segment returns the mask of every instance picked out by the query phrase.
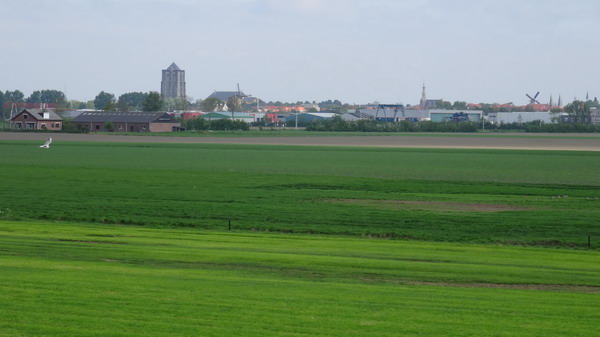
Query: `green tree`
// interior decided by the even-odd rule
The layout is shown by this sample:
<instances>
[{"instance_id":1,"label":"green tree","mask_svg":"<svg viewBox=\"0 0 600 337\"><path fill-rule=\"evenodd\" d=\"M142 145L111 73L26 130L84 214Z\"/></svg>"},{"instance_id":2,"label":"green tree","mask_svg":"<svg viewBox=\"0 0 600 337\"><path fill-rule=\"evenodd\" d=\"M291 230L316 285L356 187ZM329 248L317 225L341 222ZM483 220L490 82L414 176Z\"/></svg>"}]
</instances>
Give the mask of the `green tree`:
<instances>
[{"instance_id":1,"label":"green tree","mask_svg":"<svg viewBox=\"0 0 600 337\"><path fill-rule=\"evenodd\" d=\"M101 110L105 110L108 104L116 102L115 101L115 97L113 94L104 92L105 91L101 91L95 98L93 102L94 104L95 109Z\"/></svg>"},{"instance_id":2,"label":"green tree","mask_svg":"<svg viewBox=\"0 0 600 337\"><path fill-rule=\"evenodd\" d=\"M173 108L175 109L173 110L183 111L187 110L189 108L190 104L190 103L187 99L182 97L177 97L179 98L175 98Z\"/></svg>"},{"instance_id":3,"label":"green tree","mask_svg":"<svg viewBox=\"0 0 600 337\"><path fill-rule=\"evenodd\" d=\"M104 123L104 128L106 131L111 132L114 130L114 126L112 122L109 121Z\"/></svg>"},{"instance_id":4,"label":"green tree","mask_svg":"<svg viewBox=\"0 0 600 337\"><path fill-rule=\"evenodd\" d=\"M183 125L189 130L207 130L209 127L209 122L206 120L202 118L194 118L183 122Z\"/></svg>"},{"instance_id":5,"label":"green tree","mask_svg":"<svg viewBox=\"0 0 600 337\"><path fill-rule=\"evenodd\" d=\"M40 103L41 101L41 92L39 91L35 91L31 93L31 94L25 101L28 103Z\"/></svg>"},{"instance_id":6,"label":"green tree","mask_svg":"<svg viewBox=\"0 0 600 337\"><path fill-rule=\"evenodd\" d=\"M6 102L16 102L14 103L24 102L24 95L21 91L17 90L13 90L15 91L6 91L5 94L5 98Z\"/></svg>"},{"instance_id":7,"label":"green tree","mask_svg":"<svg viewBox=\"0 0 600 337\"><path fill-rule=\"evenodd\" d=\"M117 110L117 106L115 102L113 101L111 101L105 106L103 110L106 111L115 111Z\"/></svg>"},{"instance_id":8,"label":"green tree","mask_svg":"<svg viewBox=\"0 0 600 337\"><path fill-rule=\"evenodd\" d=\"M175 104L175 102L174 98L168 97L163 99L163 109L166 111L173 111L173 108Z\"/></svg>"},{"instance_id":9,"label":"green tree","mask_svg":"<svg viewBox=\"0 0 600 337\"><path fill-rule=\"evenodd\" d=\"M230 112L240 112L241 110L242 97L241 97L237 95L233 95L235 96L231 96L227 101L227 106Z\"/></svg>"},{"instance_id":10,"label":"green tree","mask_svg":"<svg viewBox=\"0 0 600 337\"><path fill-rule=\"evenodd\" d=\"M142 104L142 110L145 111L161 111L163 108L163 101L159 93L153 91L148 93L148 95Z\"/></svg>"},{"instance_id":11,"label":"green tree","mask_svg":"<svg viewBox=\"0 0 600 337\"><path fill-rule=\"evenodd\" d=\"M128 112L130 109L130 107L123 99L119 98L117 102L116 107L117 111L124 112Z\"/></svg>"},{"instance_id":12,"label":"green tree","mask_svg":"<svg viewBox=\"0 0 600 337\"><path fill-rule=\"evenodd\" d=\"M437 101L436 104L435 108L438 109L448 110L452 109L452 105L450 102L441 100L439 101Z\"/></svg>"},{"instance_id":13,"label":"green tree","mask_svg":"<svg viewBox=\"0 0 600 337\"><path fill-rule=\"evenodd\" d=\"M202 108L202 104L203 100L201 99L196 99L195 101L189 96L186 98L191 101L194 101L190 104L190 108L197 110L201 109Z\"/></svg>"},{"instance_id":14,"label":"green tree","mask_svg":"<svg viewBox=\"0 0 600 337\"><path fill-rule=\"evenodd\" d=\"M41 102L46 103L56 103L60 105L64 105L66 102L66 98L65 94L61 91L55 90L42 90L41 93Z\"/></svg>"},{"instance_id":15,"label":"green tree","mask_svg":"<svg viewBox=\"0 0 600 337\"><path fill-rule=\"evenodd\" d=\"M117 104L120 111L139 110L143 107L141 106L148 96L148 93L140 92L129 92L119 96Z\"/></svg>"},{"instance_id":16,"label":"green tree","mask_svg":"<svg viewBox=\"0 0 600 337\"><path fill-rule=\"evenodd\" d=\"M4 111L0 111L0 115L2 114L6 115L6 118L9 118L12 111L11 112L12 107L12 103L20 103L24 101L24 94L20 91L18 90L10 91L6 90L4 94L4 102L3 106L0 106L0 110Z\"/></svg>"},{"instance_id":17,"label":"green tree","mask_svg":"<svg viewBox=\"0 0 600 337\"><path fill-rule=\"evenodd\" d=\"M5 95L1 90L0 93L0 117L2 120L6 119L4 112Z\"/></svg>"},{"instance_id":18,"label":"green tree","mask_svg":"<svg viewBox=\"0 0 600 337\"><path fill-rule=\"evenodd\" d=\"M588 105L584 102L576 100L570 103L565 106L565 111L569 116L571 121L575 123L591 123L591 118L590 109Z\"/></svg>"},{"instance_id":19,"label":"green tree","mask_svg":"<svg viewBox=\"0 0 600 337\"><path fill-rule=\"evenodd\" d=\"M190 105L190 102L186 100L188 99L181 97L177 97L179 98L167 98L163 100L163 106L166 111L184 111L188 109Z\"/></svg>"},{"instance_id":20,"label":"green tree","mask_svg":"<svg viewBox=\"0 0 600 337\"><path fill-rule=\"evenodd\" d=\"M452 109L455 110L463 110L467 109L467 103L464 101L455 101L452 105Z\"/></svg>"},{"instance_id":21,"label":"green tree","mask_svg":"<svg viewBox=\"0 0 600 337\"><path fill-rule=\"evenodd\" d=\"M61 106L66 106L67 101L65 95L62 91L54 90L39 90L33 92L25 101L28 103L55 103Z\"/></svg>"},{"instance_id":22,"label":"green tree","mask_svg":"<svg viewBox=\"0 0 600 337\"><path fill-rule=\"evenodd\" d=\"M216 98L212 97L214 98L208 98L202 101L202 110L206 112L213 112L220 103L221 105L222 101L220 99Z\"/></svg>"}]
</instances>

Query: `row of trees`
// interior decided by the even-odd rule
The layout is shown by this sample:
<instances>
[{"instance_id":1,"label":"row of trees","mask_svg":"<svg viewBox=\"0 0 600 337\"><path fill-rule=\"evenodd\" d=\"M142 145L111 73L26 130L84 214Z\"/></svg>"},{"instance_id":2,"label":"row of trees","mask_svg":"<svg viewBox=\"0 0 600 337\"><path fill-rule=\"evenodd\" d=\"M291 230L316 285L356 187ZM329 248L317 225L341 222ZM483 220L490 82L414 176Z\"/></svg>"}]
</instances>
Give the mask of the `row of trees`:
<instances>
[{"instance_id":1,"label":"row of trees","mask_svg":"<svg viewBox=\"0 0 600 337\"><path fill-rule=\"evenodd\" d=\"M314 121L306 127L306 131L339 131L362 132L475 132L480 128L480 124L473 122L463 122L459 123L451 122L433 122L429 121L415 122L406 121L392 122L384 122L373 120L368 120L346 121L338 117L332 119L321 121Z\"/></svg>"},{"instance_id":2,"label":"row of trees","mask_svg":"<svg viewBox=\"0 0 600 337\"><path fill-rule=\"evenodd\" d=\"M428 121L412 122L408 121L390 122L383 122L371 120L344 121L340 117L336 117L330 120L320 121L314 121L306 125L306 131L338 131L361 132L476 132L482 128L482 124L478 122L434 122ZM580 122L562 123L555 123L547 124L540 121L533 121L524 123L515 123L493 124L486 122L484 126L485 130L510 131L520 131L536 133L596 133L600 132L600 125Z\"/></svg>"},{"instance_id":3,"label":"row of trees","mask_svg":"<svg viewBox=\"0 0 600 337\"><path fill-rule=\"evenodd\" d=\"M3 119L9 117L13 103L51 103L56 104L57 107L62 108L66 106L66 97L63 92L56 90L42 90L34 91L29 97L25 97L24 93L19 90L10 91L8 90L4 92L0 92L0 116Z\"/></svg>"},{"instance_id":4,"label":"row of trees","mask_svg":"<svg viewBox=\"0 0 600 337\"><path fill-rule=\"evenodd\" d=\"M182 121L182 125L188 130L192 130L203 131L210 130L239 131L245 131L249 130L249 124L243 121L227 119L208 120L201 118L196 118L198 119L193 119Z\"/></svg>"},{"instance_id":5,"label":"row of trees","mask_svg":"<svg viewBox=\"0 0 600 337\"><path fill-rule=\"evenodd\" d=\"M164 109L170 110L186 110L190 104L186 99L171 99L163 100L158 92L132 92L123 94L116 99L114 94L109 93L102 91L95 97L93 101L83 102L74 100L68 101L65 94L61 91L57 90L39 90L32 92L27 98L21 90L8 91L0 92L0 113L5 119L10 113L12 103L52 103L59 109L86 109L84 108L112 111L116 110L121 111L142 110L147 111L160 111Z\"/></svg>"},{"instance_id":6,"label":"row of trees","mask_svg":"<svg viewBox=\"0 0 600 337\"><path fill-rule=\"evenodd\" d=\"M101 91L95 98L93 102L96 109L108 111L124 111L126 112L131 110L154 111L159 111L163 110L164 102L158 92L151 92L147 93L139 92L134 92L123 94L116 101L114 94Z\"/></svg>"}]
</instances>

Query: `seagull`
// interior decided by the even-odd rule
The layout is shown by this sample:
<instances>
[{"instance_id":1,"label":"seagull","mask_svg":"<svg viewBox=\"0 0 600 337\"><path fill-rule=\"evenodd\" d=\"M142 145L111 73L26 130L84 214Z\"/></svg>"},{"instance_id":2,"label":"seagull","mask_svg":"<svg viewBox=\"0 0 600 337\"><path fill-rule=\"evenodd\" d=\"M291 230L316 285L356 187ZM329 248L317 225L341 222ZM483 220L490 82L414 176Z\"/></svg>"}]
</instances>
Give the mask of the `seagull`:
<instances>
[{"instance_id":1,"label":"seagull","mask_svg":"<svg viewBox=\"0 0 600 337\"><path fill-rule=\"evenodd\" d=\"M39 147L42 148L49 148L51 143L52 143L52 139L50 136L49 138L44 144Z\"/></svg>"}]
</instances>

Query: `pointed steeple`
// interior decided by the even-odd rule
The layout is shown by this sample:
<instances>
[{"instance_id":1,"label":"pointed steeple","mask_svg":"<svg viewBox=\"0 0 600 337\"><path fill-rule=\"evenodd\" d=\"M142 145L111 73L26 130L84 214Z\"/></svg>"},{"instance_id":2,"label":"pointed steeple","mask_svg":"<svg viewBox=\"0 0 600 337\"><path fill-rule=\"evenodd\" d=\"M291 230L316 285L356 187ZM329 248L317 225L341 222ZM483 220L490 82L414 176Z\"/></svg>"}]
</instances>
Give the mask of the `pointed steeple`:
<instances>
[{"instance_id":1,"label":"pointed steeple","mask_svg":"<svg viewBox=\"0 0 600 337\"><path fill-rule=\"evenodd\" d=\"M420 102L420 107L422 108L426 108L427 103L426 92L426 88L425 83L423 80L422 95Z\"/></svg>"},{"instance_id":2,"label":"pointed steeple","mask_svg":"<svg viewBox=\"0 0 600 337\"><path fill-rule=\"evenodd\" d=\"M169 71L179 71L181 70L175 63L174 61L167 69Z\"/></svg>"},{"instance_id":3,"label":"pointed steeple","mask_svg":"<svg viewBox=\"0 0 600 337\"><path fill-rule=\"evenodd\" d=\"M548 103L549 107L551 107L555 104L553 104L553 99L551 94L550 96L549 105Z\"/></svg>"},{"instance_id":4,"label":"pointed steeple","mask_svg":"<svg viewBox=\"0 0 600 337\"><path fill-rule=\"evenodd\" d=\"M586 92L586 101L589 101L589 92Z\"/></svg>"},{"instance_id":5,"label":"pointed steeple","mask_svg":"<svg viewBox=\"0 0 600 337\"><path fill-rule=\"evenodd\" d=\"M562 107L562 99L560 95L559 96L558 101L557 105L558 103L558 107Z\"/></svg>"}]
</instances>

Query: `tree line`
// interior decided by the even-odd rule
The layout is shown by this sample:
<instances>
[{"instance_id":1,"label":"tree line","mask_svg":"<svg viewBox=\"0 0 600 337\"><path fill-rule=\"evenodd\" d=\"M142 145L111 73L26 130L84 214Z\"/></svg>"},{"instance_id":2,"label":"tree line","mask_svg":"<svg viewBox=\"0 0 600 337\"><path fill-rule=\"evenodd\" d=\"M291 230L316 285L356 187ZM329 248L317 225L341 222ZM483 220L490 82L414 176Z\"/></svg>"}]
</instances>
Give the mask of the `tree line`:
<instances>
[{"instance_id":1,"label":"tree line","mask_svg":"<svg viewBox=\"0 0 600 337\"><path fill-rule=\"evenodd\" d=\"M163 100L158 92L132 92L123 94L116 99L113 94L102 91L91 101L86 102L82 102L74 100L68 101L65 94L61 91L57 90L36 90L26 97L22 91L18 90L12 91L8 90L4 92L0 91L0 114L3 120L9 117L14 104L31 103L39 103L41 107L44 104L53 104L54 107L60 110L73 109L93 109L109 111L131 111L135 110L150 111L161 111L166 107L172 107L177 109L184 110L189 106L189 103L183 99L170 100Z\"/></svg>"},{"instance_id":2,"label":"tree line","mask_svg":"<svg viewBox=\"0 0 600 337\"><path fill-rule=\"evenodd\" d=\"M220 131L245 131L249 130L249 124L243 121L228 119L223 119L207 120L203 118L195 118L197 119L192 119L181 121L182 125L188 130L193 131L205 131L209 130Z\"/></svg>"},{"instance_id":3,"label":"tree line","mask_svg":"<svg viewBox=\"0 0 600 337\"><path fill-rule=\"evenodd\" d=\"M305 126L307 131L334 131L357 132L477 132L482 130L493 131L518 131L534 133L600 133L600 124L592 124L588 115L577 112L572 116L578 116L568 122L556 123L545 123L541 121L534 121L522 123L509 123L497 124L465 121L461 122L446 121L442 122L422 121L414 122L410 121L386 122L374 120L366 120L346 121L338 116L328 120L313 121L299 126ZM580 109L585 110L585 108L579 105Z\"/></svg>"}]
</instances>

